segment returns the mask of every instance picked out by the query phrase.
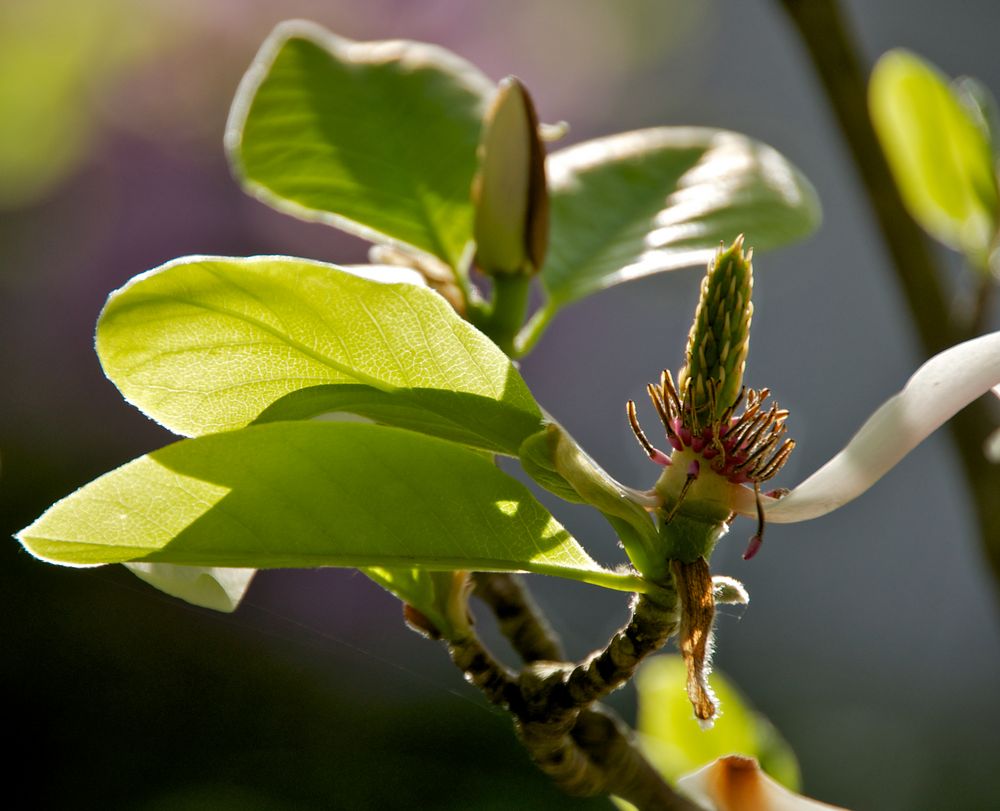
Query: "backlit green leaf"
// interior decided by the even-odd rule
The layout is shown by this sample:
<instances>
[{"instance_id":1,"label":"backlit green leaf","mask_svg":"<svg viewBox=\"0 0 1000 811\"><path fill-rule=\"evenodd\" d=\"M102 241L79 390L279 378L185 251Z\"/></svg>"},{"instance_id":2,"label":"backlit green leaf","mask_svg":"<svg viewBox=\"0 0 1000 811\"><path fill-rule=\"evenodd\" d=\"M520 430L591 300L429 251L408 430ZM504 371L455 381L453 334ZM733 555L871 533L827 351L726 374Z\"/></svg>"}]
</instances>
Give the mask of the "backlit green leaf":
<instances>
[{"instance_id":1,"label":"backlit green leaf","mask_svg":"<svg viewBox=\"0 0 1000 811\"><path fill-rule=\"evenodd\" d=\"M372 240L404 243L430 253L455 268L471 235L473 214L469 197L482 118L494 85L472 65L438 46L405 41L355 42L338 37L315 25L296 21L279 25L265 43L240 86L227 124L226 145L234 169L249 191L268 204L303 218L322 221Z\"/></svg>"},{"instance_id":2,"label":"backlit green leaf","mask_svg":"<svg viewBox=\"0 0 1000 811\"><path fill-rule=\"evenodd\" d=\"M418 631L436 638L454 639L468 634L471 621L468 612L468 597L472 586L469 573L464 571L431 571L413 568L406 569L400 568L368 567L360 569L364 574L400 599L407 607L416 609L422 617L415 617L406 611L404 615L408 623Z\"/></svg>"},{"instance_id":3,"label":"backlit green leaf","mask_svg":"<svg viewBox=\"0 0 1000 811\"><path fill-rule=\"evenodd\" d=\"M640 577L608 571L597 565L524 486L502 472L489 460L452 443L399 429L356 423L287 422L270 424L182 441L142 457L92 482L58 503L17 537L33 555L49 561L74 566L137 561L211 567L310 567L323 566L498 570L520 570L555 575L625 590L643 589Z\"/></svg>"},{"instance_id":4,"label":"backlit green leaf","mask_svg":"<svg viewBox=\"0 0 1000 811\"><path fill-rule=\"evenodd\" d=\"M97 348L104 370L128 400L168 428L180 434L195 435L244 427L286 394L317 386L326 387L302 396L328 396L330 411L344 406L345 400L363 401L376 411L359 413L392 422L390 411L397 411L401 424L514 455L521 441L540 426L541 414L527 387L507 357L491 341L456 315L444 299L428 289L408 284L382 284L322 263L279 257L239 259L192 257L177 260L139 277L111 295L98 323ZM414 424L422 409L428 413L423 429ZM350 386L343 396L329 388L330 384ZM284 414L279 420L313 414Z\"/></svg>"},{"instance_id":5,"label":"backlit green leaf","mask_svg":"<svg viewBox=\"0 0 1000 811\"><path fill-rule=\"evenodd\" d=\"M551 202L551 231L548 259L541 276L555 308L609 286L658 272L707 263L722 241L728 244L743 232L749 245L761 250L782 245L807 236L819 223L820 209L814 190L802 174L774 149L741 135L714 129L665 127L625 133L582 143L551 154L548 161Z\"/></svg>"},{"instance_id":6,"label":"backlit green leaf","mask_svg":"<svg viewBox=\"0 0 1000 811\"><path fill-rule=\"evenodd\" d=\"M487 397L455 391L430 389L403 389L387 392L363 385L337 384L311 387L293 392L281 398L269 407L256 419L255 423L308 419L336 412L354 414L381 424L392 425L447 439L487 451L513 456L518 454L518 443L524 434L539 429L539 418L527 412L512 411L503 403Z\"/></svg>"},{"instance_id":7,"label":"backlit green leaf","mask_svg":"<svg viewBox=\"0 0 1000 811\"><path fill-rule=\"evenodd\" d=\"M997 226L997 187L988 132L951 90L945 77L935 68L915 55L903 50L893 50L884 55L873 69L869 90L869 102L872 119L898 186L911 215L938 240L969 255L976 264L984 264Z\"/></svg>"}]
</instances>

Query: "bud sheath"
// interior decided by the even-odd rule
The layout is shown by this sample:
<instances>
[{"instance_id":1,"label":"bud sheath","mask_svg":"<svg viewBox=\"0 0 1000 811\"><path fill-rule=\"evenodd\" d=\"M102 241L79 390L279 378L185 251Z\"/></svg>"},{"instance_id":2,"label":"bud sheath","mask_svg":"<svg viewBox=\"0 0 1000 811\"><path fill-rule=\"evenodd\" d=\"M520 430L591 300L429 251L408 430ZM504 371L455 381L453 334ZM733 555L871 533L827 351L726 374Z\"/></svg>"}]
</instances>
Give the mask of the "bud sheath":
<instances>
[{"instance_id":1,"label":"bud sheath","mask_svg":"<svg viewBox=\"0 0 1000 811\"><path fill-rule=\"evenodd\" d=\"M476 264L486 275L513 274L533 274L539 270L544 260L548 238L548 198L544 166L545 154L539 135L538 119L531 99L525 87L513 76L501 81L495 99L486 114L479 152L479 171L472 187L472 199L476 210L474 232L477 247Z\"/></svg>"}]
</instances>

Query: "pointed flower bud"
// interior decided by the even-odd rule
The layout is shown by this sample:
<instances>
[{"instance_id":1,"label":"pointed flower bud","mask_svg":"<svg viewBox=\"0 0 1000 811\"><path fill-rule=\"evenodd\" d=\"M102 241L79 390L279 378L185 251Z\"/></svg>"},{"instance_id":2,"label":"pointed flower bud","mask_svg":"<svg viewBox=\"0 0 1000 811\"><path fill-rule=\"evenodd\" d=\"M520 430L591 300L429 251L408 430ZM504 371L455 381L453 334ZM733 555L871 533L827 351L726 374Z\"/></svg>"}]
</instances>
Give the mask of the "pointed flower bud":
<instances>
[{"instance_id":1,"label":"pointed flower bud","mask_svg":"<svg viewBox=\"0 0 1000 811\"><path fill-rule=\"evenodd\" d=\"M741 234L728 249L719 248L714 260L709 265L701 287L701 295L689 335L686 352L686 365L678 375L678 390L684 400L689 399L694 425L717 424L740 395L749 342L749 332L753 308L751 297L753 282L751 252L743 253L743 238Z\"/></svg>"},{"instance_id":2,"label":"pointed flower bud","mask_svg":"<svg viewBox=\"0 0 1000 811\"><path fill-rule=\"evenodd\" d=\"M530 95L518 79L509 77L501 81L495 98L486 114L479 150L479 170L472 187L472 199L475 210L474 235L477 247L475 262L478 268L487 275L508 274L533 274L541 268L547 250L549 206L544 164L545 153L539 133L539 123Z\"/></svg>"}]
</instances>

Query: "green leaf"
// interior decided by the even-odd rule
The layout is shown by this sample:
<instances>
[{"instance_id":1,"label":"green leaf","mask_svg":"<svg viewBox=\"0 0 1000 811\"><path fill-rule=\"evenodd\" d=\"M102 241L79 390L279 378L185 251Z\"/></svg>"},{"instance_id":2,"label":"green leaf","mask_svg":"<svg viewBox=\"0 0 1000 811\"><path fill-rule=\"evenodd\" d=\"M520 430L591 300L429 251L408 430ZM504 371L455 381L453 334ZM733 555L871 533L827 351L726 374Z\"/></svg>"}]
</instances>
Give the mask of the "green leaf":
<instances>
[{"instance_id":1,"label":"green leaf","mask_svg":"<svg viewBox=\"0 0 1000 811\"><path fill-rule=\"evenodd\" d=\"M664 127L624 133L586 142L554 153L547 159L551 199L551 229L549 255L541 276L554 308L619 283L655 273L709 262L721 242L728 244L743 232L749 245L762 250L802 239L819 225L820 209L814 190L801 173L772 148L736 133L713 129Z\"/></svg>"},{"instance_id":2,"label":"green leaf","mask_svg":"<svg viewBox=\"0 0 1000 811\"><path fill-rule=\"evenodd\" d=\"M285 422L180 441L113 470L56 504L17 537L32 554L47 561L76 566L135 561L214 567L306 567L327 566L526 571L554 575L623 590L644 590L642 578L606 570L597 565L524 486L502 472L489 460L452 443L400 429L356 423Z\"/></svg>"},{"instance_id":3,"label":"green leaf","mask_svg":"<svg viewBox=\"0 0 1000 811\"><path fill-rule=\"evenodd\" d=\"M321 221L374 241L398 242L413 246L457 267L471 235L473 213L469 197L482 118L494 86L477 68L440 47L407 41L357 43L337 36L313 24L295 21L279 25L266 41L240 85L227 125L226 145L234 171L250 192L270 205L304 219Z\"/></svg>"},{"instance_id":4,"label":"green leaf","mask_svg":"<svg viewBox=\"0 0 1000 811\"><path fill-rule=\"evenodd\" d=\"M884 54L873 70L869 90L869 103L872 119L898 186L910 213L936 239L966 254L978 265L984 265L998 221L997 186L988 134L968 109L949 88L945 77L930 64L905 50L894 50Z\"/></svg>"},{"instance_id":5,"label":"green leaf","mask_svg":"<svg viewBox=\"0 0 1000 811\"><path fill-rule=\"evenodd\" d=\"M724 755L739 754L757 758L764 770L779 782L796 791L800 782L798 766L793 752L770 723L751 708L733 685L717 671L710 676L710 682L723 710L711 729L704 730L696 723L685 691L686 667L680 655L655 656L643 664L636 678L639 700L637 728L640 734L644 752L660 773L671 783Z\"/></svg>"},{"instance_id":6,"label":"green leaf","mask_svg":"<svg viewBox=\"0 0 1000 811\"><path fill-rule=\"evenodd\" d=\"M328 264L281 257L234 259L189 256L138 277L111 295L97 326L97 350L106 373L130 402L177 434L196 435L244 427L285 394L316 386L327 387L302 397L329 395L331 384L351 386L342 398L334 393L331 400L364 399L387 421L395 408L406 427L415 427L414 412L427 410L427 431L514 455L521 441L540 426L541 414L525 384L507 357L487 338L456 315L443 298L428 289L408 284L385 284L360 277Z\"/></svg>"},{"instance_id":7,"label":"green leaf","mask_svg":"<svg viewBox=\"0 0 1000 811\"><path fill-rule=\"evenodd\" d=\"M504 404L490 398L468 393L424 388L386 392L364 385L339 384L312 387L293 392L281 398L263 411L254 423L309 419L336 412L345 412L369 419L377 423L399 427L439 437L493 453L517 456L519 440L539 427L539 418L527 412L512 411Z\"/></svg>"}]
</instances>

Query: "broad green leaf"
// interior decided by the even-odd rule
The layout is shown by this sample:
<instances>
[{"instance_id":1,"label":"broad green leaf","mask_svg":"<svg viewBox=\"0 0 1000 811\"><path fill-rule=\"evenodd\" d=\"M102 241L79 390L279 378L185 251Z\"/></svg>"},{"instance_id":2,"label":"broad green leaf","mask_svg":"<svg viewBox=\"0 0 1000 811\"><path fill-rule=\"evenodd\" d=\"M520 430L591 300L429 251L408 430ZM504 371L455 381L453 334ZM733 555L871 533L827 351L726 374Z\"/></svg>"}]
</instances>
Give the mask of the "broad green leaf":
<instances>
[{"instance_id":1,"label":"broad green leaf","mask_svg":"<svg viewBox=\"0 0 1000 811\"><path fill-rule=\"evenodd\" d=\"M884 55L873 69L869 90L869 104L872 118L898 187L912 216L938 240L965 253L977 264L984 264L997 226L998 213L997 186L988 134L968 109L948 87L947 80L937 69L915 55L904 50L893 50Z\"/></svg>"},{"instance_id":2,"label":"broad green leaf","mask_svg":"<svg viewBox=\"0 0 1000 811\"><path fill-rule=\"evenodd\" d=\"M749 245L763 250L803 238L817 226L821 212L814 190L802 174L774 149L736 133L713 129L664 127L624 133L579 144L551 154L547 162L551 200L551 230L548 260L541 275L554 308L613 285L658 272L707 263L721 242L730 243L743 232Z\"/></svg>"},{"instance_id":3,"label":"broad green leaf","mask_svg":"<svg viewBox=\"0 0 1000 811\"><path fill-rule=\"evenodd\" d=\"M438 46L405 41L355 42L337 36L313 24L296 21L279 25L264 44L239 87L227 125L226 145L234 171L250 192L268 204L302 218L324 222L374 241L401 242L425 251L456 267L471 236L473 214L468 192L476 169L476 152L483 113L495 87L477 68Z\"/></svg>"},{"instance_id":4,"label":"broad green leaf","mask_svg":"<svg viewBox=\"0 0 1000 811\"><path fill-rule=\"evenodd\" d=\"M346 398L364 399L359 392L367 391L374 408L407 412L401 423L414 428L413 412L428 411L427 422L455 426L446 436L515 455L521 441L540 426L541 412L510 360L487 338L456 315L444 299L428 289L409 284L382 284L323 263L280 257L234 259L189 256L142 275L111 295L98 323L97 350L106 374L132 403L171 430L189 436L244 427L284 395L317 386L350 385Z\"/></svg>"},{"instance_id":5,"label":"broad green leaf","mask_svg":"<svg viewBox=\"0 0 1000 811\"><path fill-rule=\"evenodd\" d=\"M514 456L518 453L518 442L524 433L539 429L539 418L526 412L510 413L509 408L497 400L468 393L424 388L385 392L365 385L337 384L310 387L293 392L279 399L260 414L255 423L309 419L336 412L354 414L381 424L396 426L443 438L490 452Z\"/></svg>"},{"instance_id":6,"label":"broad green leaf","mask_svg":"<svg viewBox=\"0 0 1000 811\"><path fill-rule=\"evenodd\" d=\"M738 754L757 758L764 770L781 783L795 791L800 785L799 769L793 752L769 722L749 706L734 686L716 670L710 677L710 682L722 708L722 713L711 729L702 730L695 720L685 691L686 669L681 656L670 655L653 657L642 665L636 680L639 698L637 727L644 752L660 773L671 782L725 755Z\"/></svg>"},{"instance_id":7,"label":"broad green leaf","mask_svg":"<svg viewBox=\"0 0 1000 811\"><path fill-rule=\"evenodd\" d=\"M51 562L77 566L136 561L210 567L309 567L324 566L527 571L555 575L623 590L643 590L644 582L635 576L608 571L596 564L523 485L503 473L489 460L452 443L400 429L357 423L286 422L269 424L181 441L142 457L99 478L53 506L17 537L33 555Z\"/></svg>"}]
</instances>

